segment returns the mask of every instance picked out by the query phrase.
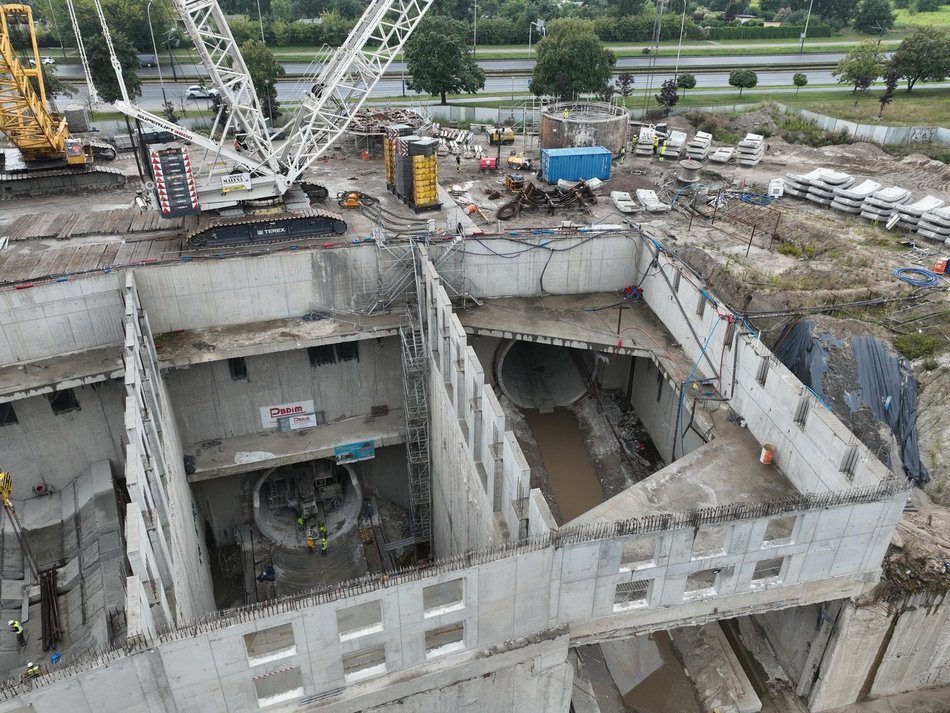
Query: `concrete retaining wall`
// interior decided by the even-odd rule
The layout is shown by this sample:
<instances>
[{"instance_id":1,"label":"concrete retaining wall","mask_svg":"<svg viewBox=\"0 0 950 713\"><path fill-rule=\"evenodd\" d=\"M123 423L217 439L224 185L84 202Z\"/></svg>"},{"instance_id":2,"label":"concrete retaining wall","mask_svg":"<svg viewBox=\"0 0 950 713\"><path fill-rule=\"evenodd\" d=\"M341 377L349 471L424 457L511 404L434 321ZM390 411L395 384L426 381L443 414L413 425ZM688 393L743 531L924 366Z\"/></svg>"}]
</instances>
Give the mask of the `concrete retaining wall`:
<instances>
[{"instance_id":1,"label":"concrete retaining wall","mask_svg":"<svg viewBox=\"0 0 950 713\"><path fill-rule=\"evenodd\" d=\"M403 408L402 374L398 338L388 338L355 341L359 359L311 366L307 350L301 349L245 358L247 378L234 380L226 360L169 371L166 376L166 382L185 444L263 431L260 408L313 399L315 409L324 412L328 422L370 413L372 406L385 405L395 411Z\"/></svg>"},{"instance_id":2,"label":"concrete retaining wall","mask_svg":"<svg viewBox=\"0 0 950 713\"><path fill-rule=\"evenodd\" d=\"M693 379L714 377L720 370L719 391L731 400L732 407L746 419L749 431L760 443L776 445L775 461L800 492L824 492L842 490L851 486L877 483L889 476L889 471L761 342L756 335L715 299L696 278L669 255L651 244L639 257L639 272L647 275L643 282L644 299L673 335L696 367ZM803 401L808 403L806 416L798 423L799 405ZM649 269L655 253L659 269Z\"/></svg>"},{"instance_id":3,"label":"concrete retaining wall","mask_svg":"<svg viewBox=\"0 0 950 713\"><path fill-rule=\"evenodd\" d=\"M46 395L17 400L13 405L19 423L0 426L0 439L3 469L15 474L13 494L14 499L32 498L32 486L43 483L51 490L59 490L96 462L106 459L119 471L124 461L123 434L124 397L121 385L117 381L108 380L97 384L73 388L73 393L79 405L79 410L55 414Z\"/></svg>"},{"instance_id":4,"label":"concrete retaining wall","mask_svg":"<svg viewBox=\"0 0 950 713\"><path fill-rule=\"evenodd\" d=\"M532 296L542 294L577 294L618 290L636 282L635 257L639 248L639 241L628 235L607 234L598 236L588 235L560 238L514 235L510 238L486 238L465 243L465 275L474 285L480 297ZM494 253L521 254L517 260L505 260ZM538 246L535 250L528 249L531 245ZM503 264L505 269L498 269Z\"/></svg>"},{"instance_id":5,"label":"concrete retaining wall","mask_svg":"<svg viewBox=\"0 0 950 713\"><path fill-rule=\"evenodd\" d=\"M530 470L513 433L508 429L504 412L491 386L487 385L483 369L456 315L432 263L426 262L423 269L430 353L430 394L431 420L430 455L432 459L434 528L437 554L444 555L518 539L528 517L527 502L530 490Z\"/></svg>"},{"instance_id":6,"label":"concrete retaining wall","mask_svg":"<svg viewBox=\"0 0 950 713\"><path fill-rule=\"evenodd\" d=\"M28 289L0 291L0 365L41 359L104 346L121 344L123 337L123 307L118 274L108 274L33 286Z\"/></svg>"},{"instance_id":7,"label":"concrete retaining wall","mask_svg":"<svg viewBox=\"0 0 950 713\"><path fill-rule=\"evenodd\" d=\"M127 618L130 637L192 620L215 608L208 556L191 491L186 481L181 443L168 395L159 371L153 336L146 313L141 309L132 272L126 275L125 300L126 335L124 352L126 400L126 460L125 477L131 500L126 509L127 554L133 573L147 594L148 610L136 605L126 610L141 614L139 619ZM141 593L137 587L129 590L128 599L140 600Z\"/></svg>"},{"instance_id":8,"label":"concrete retaining wall","mask_svg":"<svg viewBox=\"0 0 950 713\"><path fill-rule=\"evenodd\" d=\"M373 244L323 251L289 251L254 257L244 257L144 268L135 271L142 303L148 311L155 333L297 317L314 310L352 310L362 306L376 291L376 253Z\"/></svg>"},{"instance_id":9,"label":"concrete retaining wall","mask_svg":"<svg viewBox=\"0 0 950 713\"><path fill-rule=\"evenodd\" d=\"M857 595L871 587L885 546L903 506L903 493L881 494L881 499L859 499L799 512L793 541L775 546L762 544L768 517L728 520L724 552L717 554L695 554L693 517L671 527L646 526L637 534L611 526L514 547L465 554L421 572L413 571L252 607L234 614L221 616L143 644L135 654L117 654L88 662L86 671L74 677L65 667L55 677L40 679L32 690L6 689L36 713L64 709L94 713L162 711L216 713L257 708L261 690L286 679L288 698L271 706L274 711L295 710L303 698L310 710L355 711L432 689L432 676L447 684L467 678L471 664L540 643L566 632L572 643L582 643ZM338 611L369 602L379 602L381 625L353 635L341 636L336 624ZM249 655L244 636L289 624L293 639L285 648L258 661ZM362 675L344 671L344 657L381 648L384 657L376 668ZM625 566L622 556L626 543L653 537L655 554L649 561ZM426 632L461 626L462 640L443 650L426 649ZM754 582L752 573L759 559L783 558L781 573L775 580ZM617 601L617 586L636 580L648 582L642 602ZM459 598L427 609L427 586L451 587ZM686 591L689 574L715 571L715 581L709 589ZM551 642L555 664L564 660L563 646ZM9 703L0 706L0 713L18 709Z\"/></svg>"}]
</instances>

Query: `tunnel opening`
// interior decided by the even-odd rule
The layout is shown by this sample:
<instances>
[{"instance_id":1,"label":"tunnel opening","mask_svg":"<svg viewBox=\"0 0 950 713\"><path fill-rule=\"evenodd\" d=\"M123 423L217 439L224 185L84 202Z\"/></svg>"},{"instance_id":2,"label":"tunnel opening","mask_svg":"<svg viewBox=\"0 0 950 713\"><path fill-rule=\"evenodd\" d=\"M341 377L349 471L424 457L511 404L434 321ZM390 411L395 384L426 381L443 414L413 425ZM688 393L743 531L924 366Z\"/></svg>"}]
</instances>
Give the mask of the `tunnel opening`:
<instances>
[{"instance_id":1,"label":"tunnel opening","mask_svg":"<svg viewBox=\"0 0 950 713\"><path fill-rule=\"evenodd\" d=\"M558 524L569 522L666 465L651 437L656 429L642 421L634 405L634 393L646 387L635 380L637 361L648 361L630 356L520 340L512 340L495 343L494 374L523 451L532 467L533 487L540 487ZM646 380L646 371L640 367L639 382ZM476 350L486 351L488 344L476 344ZM658 418L659 414L649 411L649 417Z\"/></svg>"}]
</instances>

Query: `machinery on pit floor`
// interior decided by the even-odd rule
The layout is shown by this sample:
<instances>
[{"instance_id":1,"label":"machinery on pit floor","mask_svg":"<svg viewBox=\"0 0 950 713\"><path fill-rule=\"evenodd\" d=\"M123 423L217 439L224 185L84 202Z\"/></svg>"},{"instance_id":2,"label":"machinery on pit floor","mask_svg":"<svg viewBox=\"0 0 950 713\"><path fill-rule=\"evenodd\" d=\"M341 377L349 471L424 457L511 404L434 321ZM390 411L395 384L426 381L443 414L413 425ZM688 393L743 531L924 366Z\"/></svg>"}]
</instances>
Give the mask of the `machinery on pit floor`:
<instances>
[{"instance_id":1,"label":"machinery on pit floor","mask_svg":"<svg viewBox=\"0 0 950 713\"><path fill-rule=\"evenodd\" d=\"M113 160L116 156L116 148L104 141L77 138L71 134L65 118L49 110L43 68L44 62L40 60L31 6L22 4L0 4L0 129L16 148L0 151L0 195L19 195L76 189L120 187L126 183L125 176L120 171L95 165L96 160Z\"/></svg>"},{"instance_id":2,"label":"machinery on pit floor","mask_svg":"<svg viewBox=\"0 0 950 713\"><path fill-rule=\"evenodd\" d=\"M265 237L276 235L279 227L300 238L339 233L345 222L338 213L310 208L308 197L327 194L301 185L304 174L346 130L376 84L434 0L371 0L346 40L318 70L302 84L312 89L304 92L299 109L285 126L274 132L262 113L252 80L221 8L215 0L173 0L182 26L190 38L225 111L219 111L210 134L219 141L183 128L134 105L126 88L101 3L95 0L105 43L112 59L122 97L114 106L128 116L173 133L177 138L208 150L214 158L205 171L195 176L195 204L201 212L241 218L240 225L249 226L256 222L255 210L265 209L269 214L260 220L269 224ZM192 244L219 245L213 225L190 237ZM240 151L226 138L235 135L243 137ZM252 243L260 232L248 227L246 235ZM274 216L275 207L292 212Z\"/></svg>"},{"instance_id":3,"label":"machinery on pit floor","mask_svg":"<svg viewBox=\"0 0 950 713\"><path fill-rule=\"evenodd\" d=\"M490 145L492 146L507 145L512 145L515 141L515 133L511 127L495 127L487 130Z\"/></svg>"}]
</instances>

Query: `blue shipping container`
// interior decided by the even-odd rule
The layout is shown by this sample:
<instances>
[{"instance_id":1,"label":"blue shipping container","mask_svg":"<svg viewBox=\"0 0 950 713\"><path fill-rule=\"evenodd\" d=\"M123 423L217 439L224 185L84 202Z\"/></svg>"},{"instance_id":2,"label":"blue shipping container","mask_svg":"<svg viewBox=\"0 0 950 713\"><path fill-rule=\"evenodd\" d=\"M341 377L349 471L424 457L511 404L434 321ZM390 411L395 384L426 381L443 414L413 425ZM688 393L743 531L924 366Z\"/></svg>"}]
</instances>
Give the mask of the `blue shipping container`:
<instances>
[{"instance_id":1,"label":"blue shipping container","mask_svg":"<svg viewBox=\"0 0 950 713\"><path fill-rule=\"evenodd\" d=\"M592 178L603 180L609 179L611 170L612 154L606 147L577 147L575 148L543 149L541 157L541 173L544 180L552 185L562 179L569 181L588 180Z\"/></svg>"}]
</instances>

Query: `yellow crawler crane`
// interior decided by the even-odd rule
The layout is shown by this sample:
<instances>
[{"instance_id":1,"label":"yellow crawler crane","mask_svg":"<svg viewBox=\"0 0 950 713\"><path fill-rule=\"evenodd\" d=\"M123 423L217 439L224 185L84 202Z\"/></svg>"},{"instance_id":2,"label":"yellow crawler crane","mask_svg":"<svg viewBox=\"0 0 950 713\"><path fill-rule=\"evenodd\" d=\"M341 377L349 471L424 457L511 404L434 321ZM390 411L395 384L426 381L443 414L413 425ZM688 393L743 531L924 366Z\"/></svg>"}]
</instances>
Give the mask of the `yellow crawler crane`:
<instances>
[{"instance_id":1,"label":"yellow crawler crane","mask_svg":"<svg viewBox=\"0 0 950 713\"><path fill-rule=\"evenodd\" d=\"M0 129L20 151L25 162L64 160L68 164L85 164L89 159L84 150L81 140L70 137L66 120L50 113L47 106L42 68L34 29L32 11L28 5L9 4L0 6ZM24 65L14 48L13 37L18 30L28 35L34 64L30 66Z\"/></svg>"},{"instance_id":2,"label":"yellow crawler crane","mask_svg":"<svg viewBox=\"0 0 950 713\"><path fill-rule=\"evenodd\" d=\"M0 4L0 132L6 135L17 151L0 151L0 197L66 191L76 189L122 187L126 181L125 176L116 169L93 166L93 157L111 161L116 155L115 147L102 141L87 141L71 136L65 118L51 112L48 106L42 66L35 33L31 7L20 4Z\"/></svg>"}]
</instances>

